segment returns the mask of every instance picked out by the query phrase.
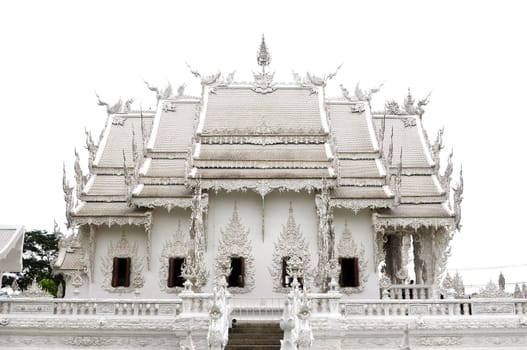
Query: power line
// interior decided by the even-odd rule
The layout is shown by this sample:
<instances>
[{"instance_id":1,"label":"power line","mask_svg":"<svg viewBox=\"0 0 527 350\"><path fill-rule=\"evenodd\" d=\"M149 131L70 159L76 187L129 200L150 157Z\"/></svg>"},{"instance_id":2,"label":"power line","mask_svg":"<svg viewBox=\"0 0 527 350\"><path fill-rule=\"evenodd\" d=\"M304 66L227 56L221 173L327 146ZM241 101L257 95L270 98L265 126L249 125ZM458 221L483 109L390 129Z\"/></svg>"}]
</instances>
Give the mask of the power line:
<instances>
[{"instance_id":1,"label":"power line","mask_svg":"<svg viewBox=\"0 0 527 350\"><path fill-rule=\"evenodd\" d=\"M508 268L523 267L527 267L527 264L517 264L515 265L503 265L499 266L483 267L477 267L457 268L446 268L450 271L462 271L481 270L501 269Z\"/></svg>"}]
</instances>

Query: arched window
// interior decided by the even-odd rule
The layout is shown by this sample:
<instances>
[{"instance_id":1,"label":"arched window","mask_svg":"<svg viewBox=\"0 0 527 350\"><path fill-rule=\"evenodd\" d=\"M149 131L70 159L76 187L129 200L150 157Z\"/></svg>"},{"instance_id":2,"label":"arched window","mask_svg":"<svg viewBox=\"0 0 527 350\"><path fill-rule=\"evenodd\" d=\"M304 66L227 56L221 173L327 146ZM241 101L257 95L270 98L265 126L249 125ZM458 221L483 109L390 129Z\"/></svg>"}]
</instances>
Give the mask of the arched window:
<instances>
[{"instance_id":1,"label":"arched window","mask_svg":"<svg viewBox=\"0 0 527 350\"><path fill-rule=\"evenodd\" d=\"M227 278L228 287L234 287L245 288L245 261L244 257L231 257L230 260L231 273Z\"/></svg>"},{"instance_id":2,"label":"arched window","mask_svg":"<svg viewBox=\"0 0 527 350\"><path fill-rule=\"evenodd\" d=\"M340 257L339 262L341 269L339 279L339 287L359 287L360 283L359 274L359 264L358 257L345 257L347 258Z\"/></svg>"},{"instance_id":3,"label":"arched window","mask_svg":"<svg viewBox=\"0 0 527 350\"><path fill-rule=\"evenodd\" d=\"M184 262L184 258L180 257L169 257L169 269L168 274L167 287L171 288L176 287L182 287L185 280L181 275L181 269Z\"/></svg>"},{"instance_id":4,"label":"arched window","mask_svg":"<svg viewBox=\"0 0 527 350\"><path fill-rule=\"evenodd\" d=\"M131 257L114 257L113 260L112 285L110 286L115 287L130 287L130 275Z\"/></svg>"}]
</instances>

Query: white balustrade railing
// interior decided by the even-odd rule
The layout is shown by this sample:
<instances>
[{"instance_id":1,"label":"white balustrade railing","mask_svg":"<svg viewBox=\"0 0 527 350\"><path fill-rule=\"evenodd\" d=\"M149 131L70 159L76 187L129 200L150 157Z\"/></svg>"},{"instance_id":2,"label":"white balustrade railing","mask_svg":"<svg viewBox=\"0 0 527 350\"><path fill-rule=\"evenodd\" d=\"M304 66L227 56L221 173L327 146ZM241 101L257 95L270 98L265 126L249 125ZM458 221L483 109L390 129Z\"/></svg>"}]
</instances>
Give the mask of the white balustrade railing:
<instances>
[{"instance_id":1,"label":"white balustrade railing","mask_svg":"<svg viewBox=\"0 0 527 350\"><path fill-rule=\"evenodd\" d=\"M243 298L235 297L230 300L232 310L231 315L232 319L243 320L261 320L278 321L282 315L284 307L284 298Z\"/></svg>"},{"instance_id":2,"label":"white balustrade railing","mask_svg":"<svg viewBox=\"0 0 527 350\"><path fill-rule=\"evenodd\" d=\"M527 315L527 299L511 299L445 299L413 300L340 300L340 314L345 317L362 316L415 316L420 315L425 316L461 316L484 315Z\"/></svg>"},{"instance_id":3,"label":"white balustrade railing","mask_svg":"<svg viewBox=\"0 0 527 350\"><path fill-rule=\"evenodd\" d=\"M382 298L397 299L429 299L433 297L432 292L432 285L405 284L394 284L387 288L381 288L381 292Z\"/></svg>"},{"instance_id":4,"label":"white balustrade railing","mask_svg":"<svg viewBox=\"0 0 527 350\"><path fill-rule=\"evenodd\" d=\"M138 317L161 316L177 316L184 312L196 314L205 313L208 311L211 297L211 293L194 293L190 296L184 296L174 299L63 299L41 298L0 298L0 314L33 314L60 315L83 315L87 316L108 315L133 316Z\"/></svg>"},{"instance_id":5,"label":"white balustrade railing","mask_svg":"<svg viewBox=\"0 0 527 350\"><path fill-rule=\"evenodd\" d=\"M413 316L417 315L438 316L506 315L527 316L527 299L511 298L489 299L482 298L466 299L429 299L425 300L401 299L368 300L364 299L341 299L342 294L322 293L311 293L306 296L310 300L312 317L324 317L385 316ZM181 295L174 299L63 299L41 298L0 298L0 315L24 314L29 315L56 315L57 317L69 315L89 316L108 315L139 317L166 316L178 316L185 313L207 317L212 297L212 293L193 293L189 295ZM277 320L284 310L283 299L261 299L239 298L231 298L231 318L246 319L260 319Z\"/></svg>"}]
</instances>

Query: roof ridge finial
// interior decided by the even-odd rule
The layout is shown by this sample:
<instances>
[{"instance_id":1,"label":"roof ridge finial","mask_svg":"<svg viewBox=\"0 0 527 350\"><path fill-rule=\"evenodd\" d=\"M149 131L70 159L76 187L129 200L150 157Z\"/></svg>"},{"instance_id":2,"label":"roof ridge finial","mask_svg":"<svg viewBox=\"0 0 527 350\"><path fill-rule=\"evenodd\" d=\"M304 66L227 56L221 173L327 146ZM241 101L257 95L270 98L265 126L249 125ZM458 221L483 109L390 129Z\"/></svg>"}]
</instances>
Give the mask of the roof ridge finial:
<instances>
[{"instance_id":1,"label":"roof ridge finial","mask_svg":"<svg viewBox=\"0 0 527 350\"><path fill-rule=\"evenodd\" d=\"M270 65L271 57L272 57L267 47L265 41L265 37L263 33L262 35L262 39L257 55L257 61L258 65L262 67L262 73L265 74L265 67Z\"/></svg>"}]
</instances>

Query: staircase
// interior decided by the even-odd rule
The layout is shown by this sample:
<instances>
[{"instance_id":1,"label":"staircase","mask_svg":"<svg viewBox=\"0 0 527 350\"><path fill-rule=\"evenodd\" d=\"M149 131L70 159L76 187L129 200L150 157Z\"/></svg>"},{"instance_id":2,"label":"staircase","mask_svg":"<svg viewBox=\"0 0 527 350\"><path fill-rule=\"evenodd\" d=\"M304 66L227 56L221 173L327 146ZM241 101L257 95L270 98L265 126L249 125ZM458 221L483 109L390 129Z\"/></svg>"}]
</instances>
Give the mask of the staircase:
<instances>
[{"instance_id":1,"label":"staircase","mask_svg":"<svg viewBox=\"0 0 527 350\"><path fill-rule=\"evenodd\" d=\"M272 323L244 322L246 323L236 322L229 331L229 339L225 350L280 350L280 340L283 339L283 333L278 323Z\"/></svg>"}]
</instances>

